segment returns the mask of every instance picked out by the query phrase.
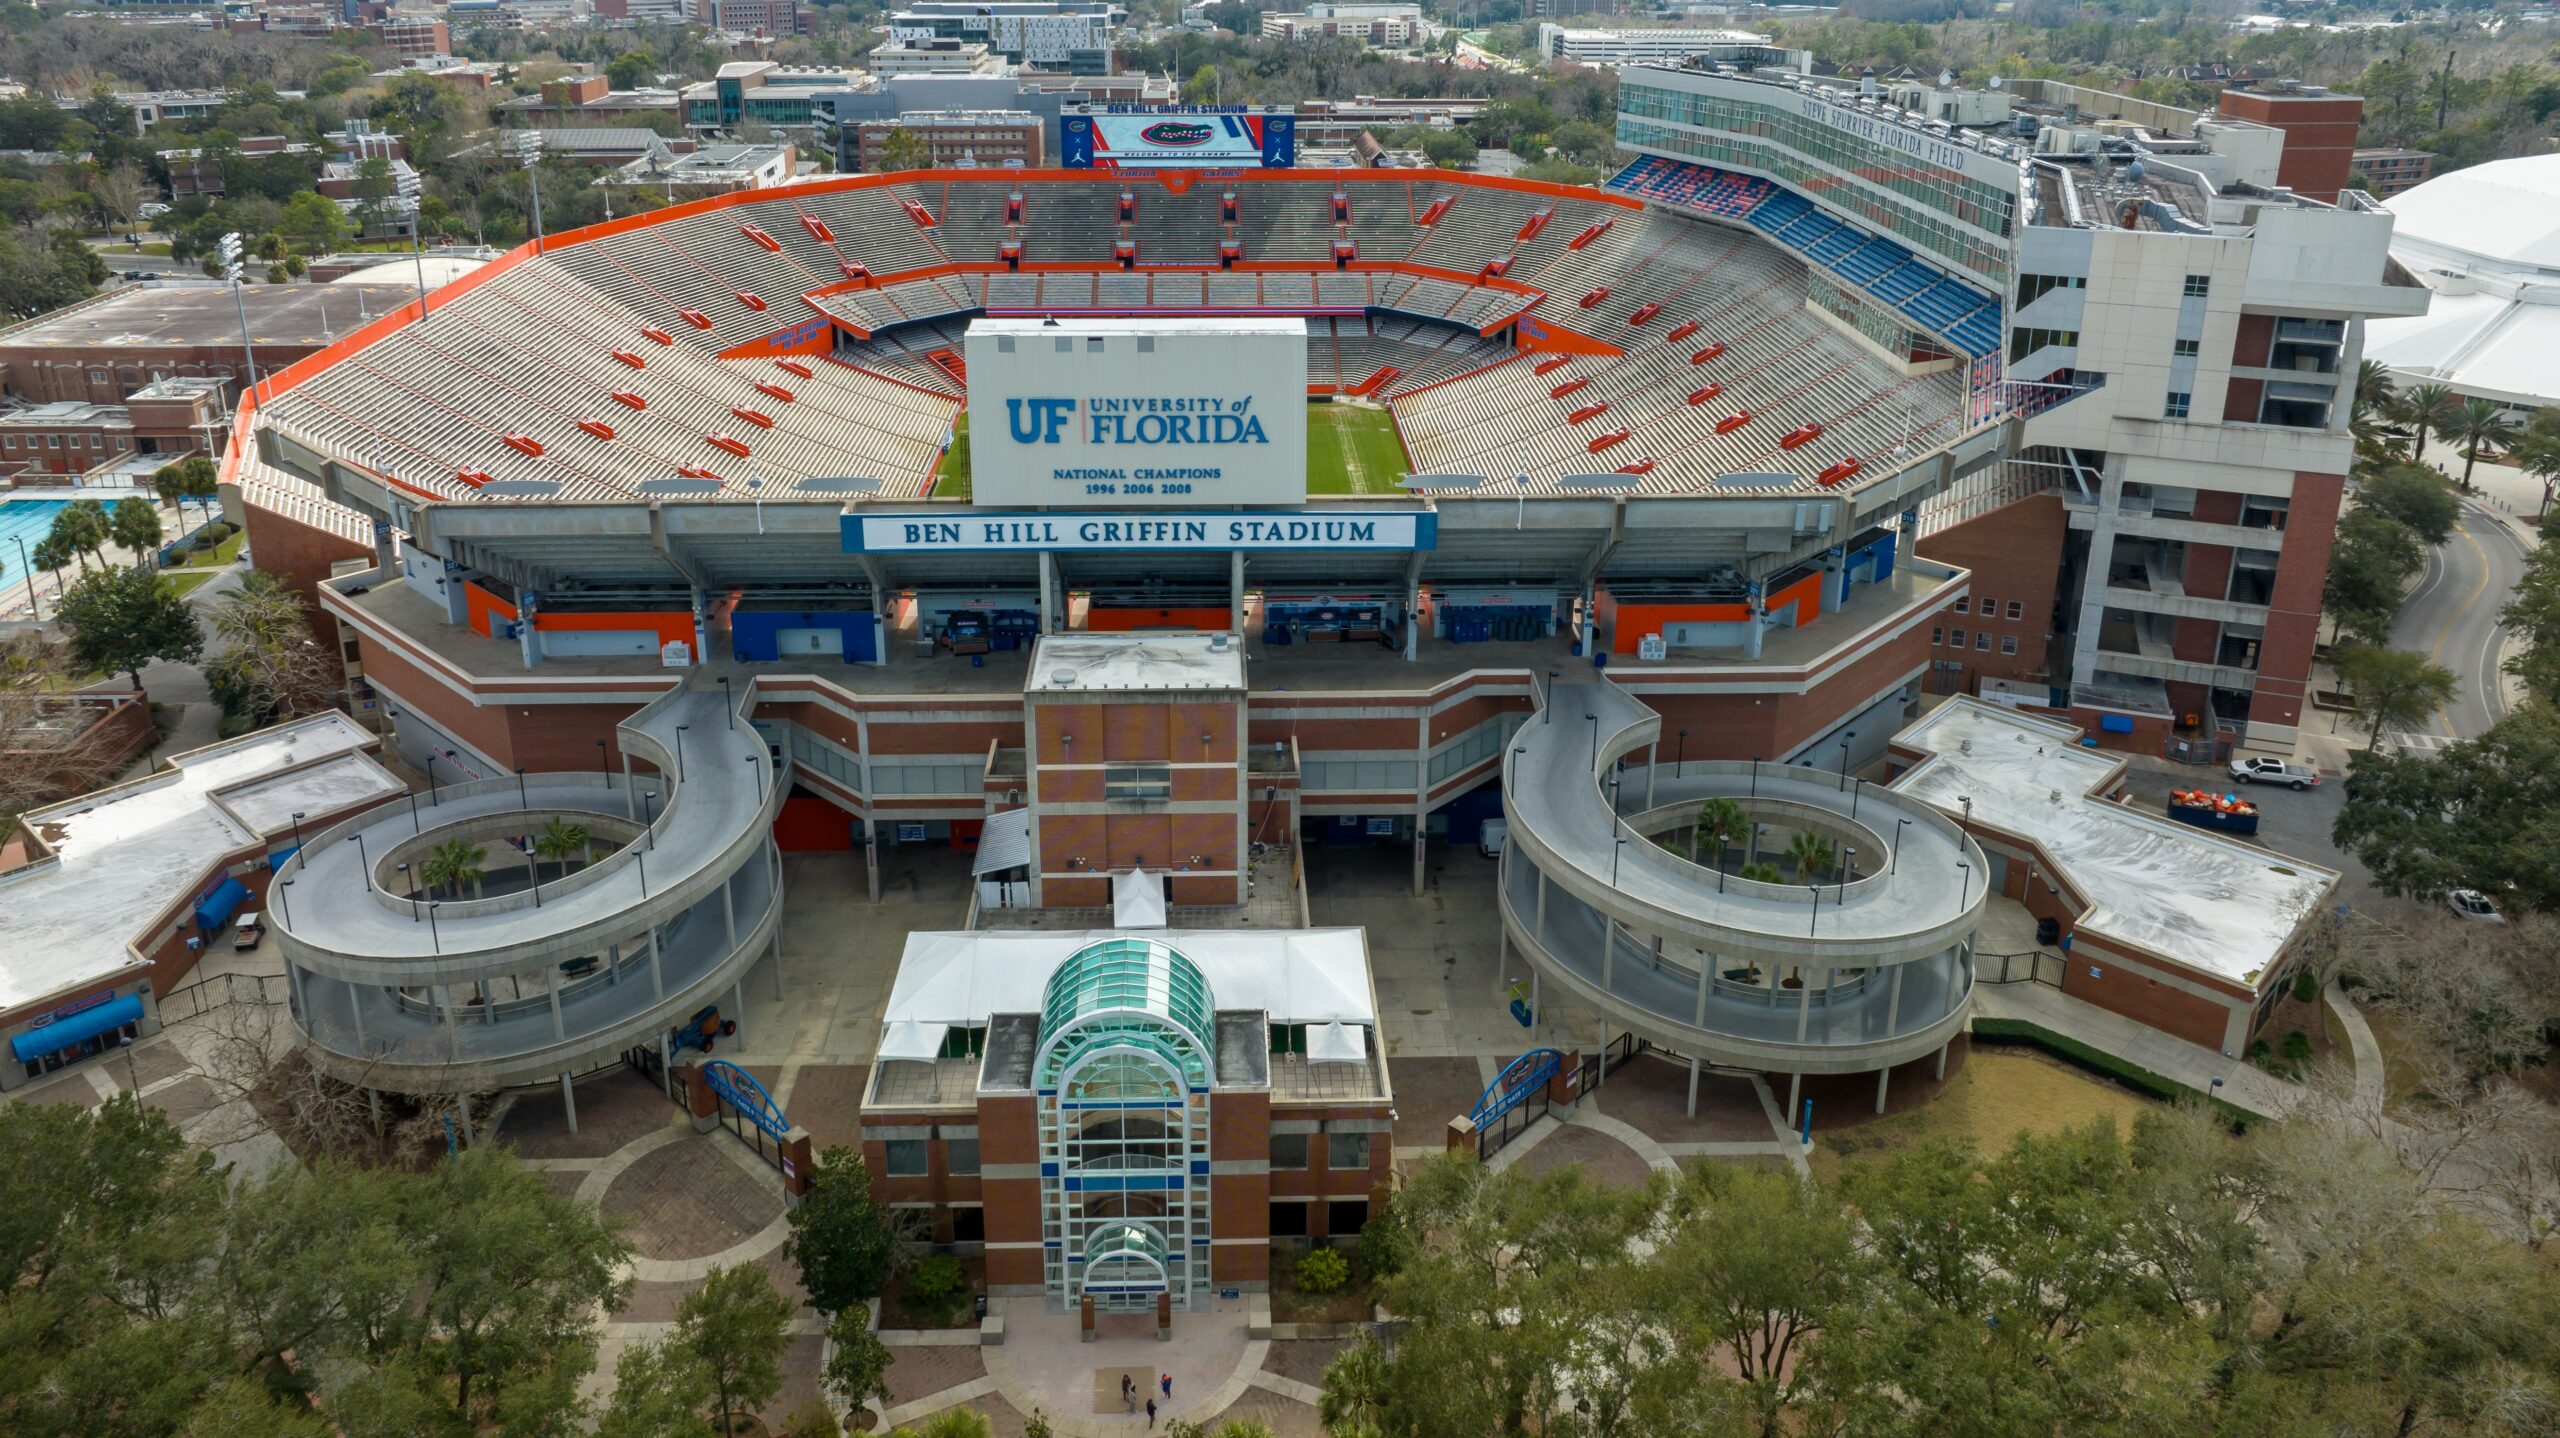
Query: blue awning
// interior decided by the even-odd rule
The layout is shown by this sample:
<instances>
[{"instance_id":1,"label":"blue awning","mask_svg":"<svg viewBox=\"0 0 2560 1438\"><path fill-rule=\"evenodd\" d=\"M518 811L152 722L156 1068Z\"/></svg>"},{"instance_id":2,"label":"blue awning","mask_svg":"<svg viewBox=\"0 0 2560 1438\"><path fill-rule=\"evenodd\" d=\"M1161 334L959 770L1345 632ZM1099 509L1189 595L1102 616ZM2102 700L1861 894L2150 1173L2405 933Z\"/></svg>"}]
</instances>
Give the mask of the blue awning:
<instances>
[{"instance_id":1,"label":"blue awning","mask_svg":"<svg viewBox=\"0 0 2560 1438\"><path fill-rule=\"evenodd\" d=\"M268 865L270 869L279 868L300 849L301 844L291 844L270 852L268 856Z\"/></svg>"},{"instance_id":2,"label":"blue awning","mask_svg":"<svg viewBox=\"0 0 2560 1438\"><path fill-rule=\"evenodd\" d=\"M13 1036L10 1041L13 1053L20 1062L31 1061L132 1023L138 1023L144 1016L144 1005L139 995L128 995Z\"/></svg>"},{"instance_id":3,"label":"blue awning","mask_svg":"<svg viewBox=\"0 0 2560 1438\"><path fill-rule=\"evenodd\" d=\"M199 903L195 916L199 928L208 935L218 929L236 913L249 896L249 890L236 878L227 877Z\"/></svg>"}]
</instances>

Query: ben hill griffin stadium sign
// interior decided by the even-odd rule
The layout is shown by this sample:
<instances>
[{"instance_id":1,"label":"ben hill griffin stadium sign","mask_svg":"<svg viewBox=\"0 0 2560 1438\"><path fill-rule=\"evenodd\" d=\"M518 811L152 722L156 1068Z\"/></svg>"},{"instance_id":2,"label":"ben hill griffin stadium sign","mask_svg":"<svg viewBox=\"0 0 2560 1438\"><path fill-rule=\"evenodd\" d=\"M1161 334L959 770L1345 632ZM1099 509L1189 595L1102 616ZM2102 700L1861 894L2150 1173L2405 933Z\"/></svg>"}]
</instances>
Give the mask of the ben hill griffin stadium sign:
<instances>
[{"instance_id":1,"label":"ben hill griffin stadium sign","mask_svg":"<svg viewBox=\"0 0 2560 1438\"><path fill-rule=\"evenodd\" d=\"M1436 545L1436 515L1425 512L1279 513L1164 513L1140 515L1085 513L952 513L916 516L845 515L842 520L843 547L852 553L936 553L1126 551L1432 550Z\"/></svg>"}]
</instances>

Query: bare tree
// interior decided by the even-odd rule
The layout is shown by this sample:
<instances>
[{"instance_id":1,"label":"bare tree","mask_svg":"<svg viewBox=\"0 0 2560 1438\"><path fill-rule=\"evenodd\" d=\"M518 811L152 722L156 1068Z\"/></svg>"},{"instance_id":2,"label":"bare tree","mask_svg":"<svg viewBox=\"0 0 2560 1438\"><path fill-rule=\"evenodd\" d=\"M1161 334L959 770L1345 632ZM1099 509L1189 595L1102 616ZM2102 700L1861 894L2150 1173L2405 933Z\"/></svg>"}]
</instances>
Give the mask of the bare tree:
<instances>
[{"instance_id":1,"label":"bare tree","mask_svg":"<svg viewBox=\"0 0 2560 1438\"><path fill-rule=\"evenodd\" d=\"M88 726L97 712L93 705L61 693L66 666L57 649L31 633L0 641L0 826L33 808L98 787L112 778L120 764L113 748Z\"/></svg>"},{"instance_id":2,"label":"bare tree","mask_svg":"<svg viewBox=\"0 0 2560 1438\"><path fill-rule=\"evenodd\" d=\"M308 606L299 594L263 574L253 574L239 590L208 613L211 628L224 650L207 665L208 674L236 710L259 717L288 718L326 708L338 684L338 667L311 633Z\"/></svg>"}]
</instances>

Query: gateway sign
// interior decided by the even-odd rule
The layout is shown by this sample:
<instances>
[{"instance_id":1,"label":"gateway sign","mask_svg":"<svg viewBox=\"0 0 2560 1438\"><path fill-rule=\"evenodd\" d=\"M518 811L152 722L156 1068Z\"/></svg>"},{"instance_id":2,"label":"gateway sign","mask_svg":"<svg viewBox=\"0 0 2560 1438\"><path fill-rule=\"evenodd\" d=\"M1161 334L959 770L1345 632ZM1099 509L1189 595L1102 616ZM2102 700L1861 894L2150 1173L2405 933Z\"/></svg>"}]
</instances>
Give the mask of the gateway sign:
<instances>
[{"instance_id":1,"label":"gateway sign","mask_svg":"<svg viewBox=\"0 0 2560 1438\"><path fill-rule=\"evenodd\" d=\"M1224 513L1168 513L1139 516L1053 513L951 514L911 516L845 515L842 521L843 544L848 553L903 553L1132 551L1429 550L1436 546L1436 516L1428 513L1264 514Z\"/></svg>"}]
</instances>

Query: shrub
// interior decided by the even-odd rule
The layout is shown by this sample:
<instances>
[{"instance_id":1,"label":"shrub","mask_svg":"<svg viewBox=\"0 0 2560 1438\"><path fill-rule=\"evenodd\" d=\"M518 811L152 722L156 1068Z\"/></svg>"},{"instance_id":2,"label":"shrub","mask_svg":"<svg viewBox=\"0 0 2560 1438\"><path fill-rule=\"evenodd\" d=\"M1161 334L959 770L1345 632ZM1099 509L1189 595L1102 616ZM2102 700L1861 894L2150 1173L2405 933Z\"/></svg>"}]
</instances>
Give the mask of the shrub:
<instances>
[{"instance_id":1,"label":"shrub","mask_svg":"<svg viewBox=\"0 0 2560 1438\"><path fill-rule=\"evenodd\" d=\"M937 1305L957 1297L967 1286L966 1272L960 1260L948 1255L934 1255L919 1261L909 1275L908 1290L910 1297L920 1304Z\"/></svg>"},{"instance_id":2,"label":"shrub","mask_svg":"<svg viewBox=\"0 0 2560 1438\"><path fill-rule=\"evenodd\" d=\"M1310 1251L1300 1259L1295 1269L1294 1280L1299 1292L1310 1295L1324 1295L1338 1292L1348 1285L1350 1274L1349 1263L1341 1253L1329 1248L1319 1248Z\"/></svg>"},{"instance_id":3,"label":"shrub","mask_svg":"<svg viewBox=\"0 0 2560 1438\"><path fill-rule=\"evenodd\" d=\"M2286 1060L2297 1065L2306 1062L2312 1057L2313 1047L2310 1039L2305 1031L2297 1029L2288 1032L2281 1041L2280 1051Z\"/></svg>"},{"instance_id":4,"label":"shrub","mask_svg":"<svg viewBox=\"0 0 2560 1438\"><path fill-rule=\"evenodd\" d=\"M2315 975L2309 970L2304 970L2296 976L2293 986L2293 994L2296 1000L2306 1003L2315 1002L2319 992L2319 984Z\"/></svg>"}]
</instances>

